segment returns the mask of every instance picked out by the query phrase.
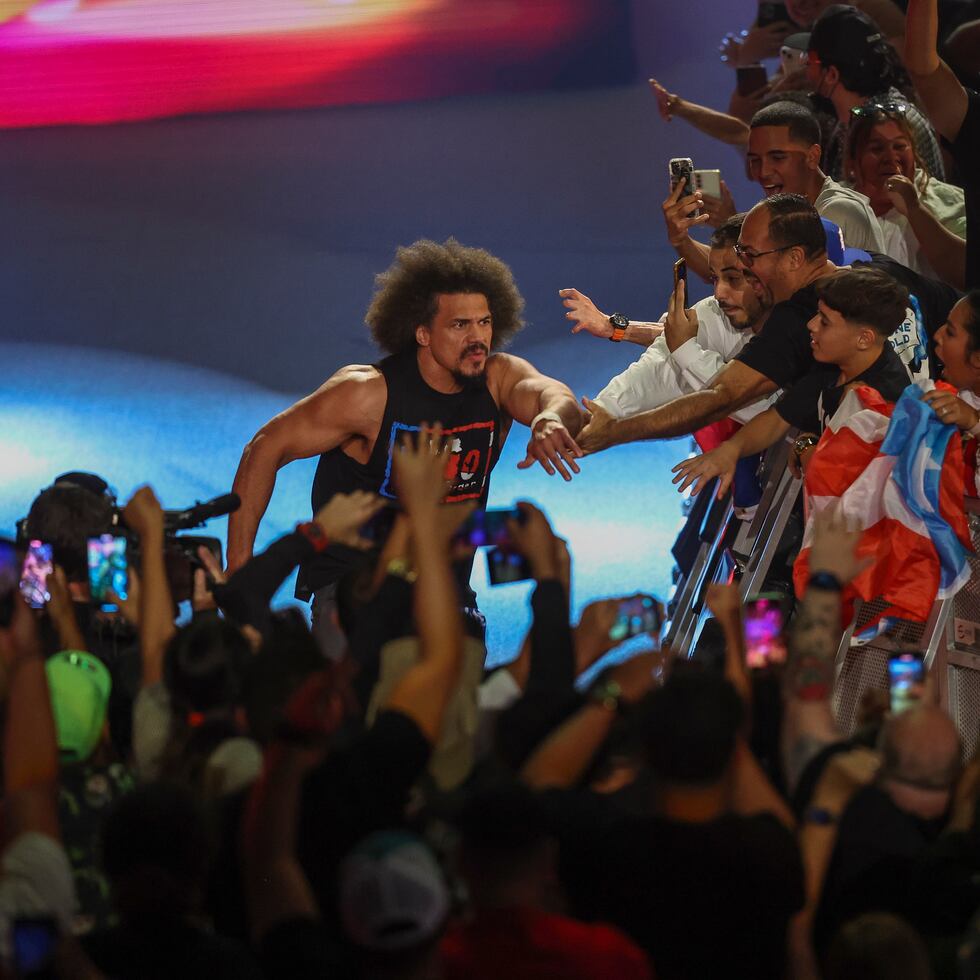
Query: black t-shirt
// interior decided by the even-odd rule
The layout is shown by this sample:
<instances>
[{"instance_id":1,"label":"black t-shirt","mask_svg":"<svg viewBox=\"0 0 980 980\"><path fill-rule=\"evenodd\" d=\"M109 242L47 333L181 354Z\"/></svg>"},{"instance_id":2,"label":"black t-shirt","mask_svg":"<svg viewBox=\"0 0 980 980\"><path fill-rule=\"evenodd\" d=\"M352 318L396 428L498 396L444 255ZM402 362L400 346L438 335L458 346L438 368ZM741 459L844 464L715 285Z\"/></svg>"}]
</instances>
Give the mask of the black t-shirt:
<instances>
[{"instance_id":1,"label":"black t-shirt","mask_svg":"<svg viewBox=\"0 0 980 980\"><path fill-rule=\"evenodd\" d=\"M957 136L950 146L964 187L967 222L967 250L966 283L967 290L980 288L980 94L968 89L968 110Z\"/></svg>"},{"instance_id":2,"label":"black t-shirt","mask_svg":"<svg viewBox=\"0 0 980 980\"><path fill-rule=\"evenodd\" d=\"M817 294L812 284L796 292L790 299L774 305L765 324L759 334L752 338L737 356L737 360L775 382L779 387L788 388L810 372L814 363L807 324L817 311ZM886 256L874 253L870 263L854 263L855 268L868 265L886 272L909 289L921 316L920 331L925 335L921 341L924 348L947 318L950 310L959 297L959 293L947 284L920 275ZM923 358L931 352L922 350Z\"/></svg>"},{"instance_id":3,"label":"black t-shirt","mask_svg":"<svg viewBox=\"0 0 980 980\"><path fill-rule=\"evenodd\" d=\"M561 845L561 873L575 915L609 922L623 929L650 954L658 980L693 980L708 977L780 978L784 975L786 927L791 916L804 905L804 880L800 854L794 835L772 815L738 816L732 814L704 824L680 823L653 816L625 817L613 803L586 791L554 791L542 794Z\"/></svg>"},{"instance_id":4,"label":"black t-shirt","mask_svg":"<svg viewBox=\"0 0 980 980\"><path fill-rule=\"evenodd\" d=\"M820 433L836 412L845 393L846 386L837 384L840 370L836 365L820 364L782 396L774 407L783 420L805 432ZM895 402L910 382L906 369L890 344L886 343L880 355L872 364L849 383L860 382L876 390L886 401Z\"/></svg>"}]
</instances>

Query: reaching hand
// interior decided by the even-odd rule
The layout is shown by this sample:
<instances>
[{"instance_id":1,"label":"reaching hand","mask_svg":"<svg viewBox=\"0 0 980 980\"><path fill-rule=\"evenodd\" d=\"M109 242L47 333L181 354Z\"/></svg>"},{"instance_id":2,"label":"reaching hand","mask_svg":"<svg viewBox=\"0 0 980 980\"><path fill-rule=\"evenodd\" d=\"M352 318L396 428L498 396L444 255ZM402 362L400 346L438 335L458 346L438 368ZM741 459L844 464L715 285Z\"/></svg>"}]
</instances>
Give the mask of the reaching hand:
<instances>
[{"instance_id":1,"label":"reaching hand","mask_svg":"<svg viewBox=\"0 0 980 980\"><path fill-rule=\"evenodd\" d=\"M693 195L682 196L684 184L678 182L662 205L669 243L676 248L684 243L688 238L688 231L693 226L707 223L709 219L708 213L698 213L702 200L701 191L695 191Z\"/></svg>"},{"instance_id":2,"label":"reaching hand","mask_svg":"<svg viewBox=\"0 0 980 980\"><path fill-rule=\"evenodd\" d=\"M614 433L616 419L599 404L583 396L582 402L589 414L589 418L586 424L579 432L577 442L583 455L594 454L616 444Z\"/></svg>"},{"instance_id":3,"label":"reaching hand","mask_svg":"<svg viewBox=\"0 0 980 980\"><path fill-rule=\"evenodd\" d=\"M619 642L610 638L610 632L616 622L623 597L597 600L590 603L583 609L579 622L573 630L577 673L581 674Z\"/></svg>"},{"instance_id":4,"label":"reaching hand","mask_svg":"<svg viewBox=\"0 0 980 980\"><path fill-rule=\"evenodd\" d=\"M953 392L937 388L924 395L922 400L931 406L943 423L955 425L961 429L968 431L980 424L980 413Z\"/></svg>"},{"instance_id":5,"label":"reaching hand","mask_svg":"<svg viewBox=\"0 0 980 980\"><path fill-rule=\"evenodd\" d=\"M833 755L829 761L814 791L814 801L822 807L827 807L839 813L857 790L871 783L877 777L881 763L881 757L879 753L867 748L862 747Z\"/></svg>"},{"instance_id":6,"label":"reaching hand","mask_svg":"<svg viewBox=\"0 0 980 980\"><path fill-rule=\"evenodd\" d=\"M337 493L314 516L314 522L319 525L329 540L349 547L365 550L372 547L372 543L360 536L359 529L379 510L385 505L383 499L374 494L364 491L356 491L349 494Z\"/></svg>"},{"instance_id":7,"label":"reaching hand","mask_svg":"<svg viewBox=\"0 0 980 980\"><path fill-rule=\"evenodd\" d=\"M711 227L717 228L736 213L736 207L732 196L724 180L720 180L721 194L720 198L702 194L702 209L708 216L707 224Z\"/></svg>"},{"instance_id":8,"label":"reaching hand","mask_svg":"<svg viewBox=\"0 0 980 980\"><path fill-rule=\"evenodd\" d=\"M592 300L575 288L565 288L558 291L563 300L563 305L568 308L565 318L576 322L571 331L574 335L584 330L596 337L606 339L611 338L613 331L613 327L607 315L598 310Z\"/></svg>"},{"instance_id":9,"label":"reaching hand","mask_svg":"<svg viewBox=\"0 0 980 980\"><path fill-rule=\"evenodd\" d=\"M447 492L446 466L448 447L444 439L441 422L431 426L422 422L416 439L406 432L398 450L394 455L394 473L398 494L404 508L411 518L420 511L437 508Z\"/></svg>"},{"instance_id":10,"label":"reaching hand","mask_svg":"<svg viewBox=\"0 0 980 980\"><path fill-rule=\"evenodd\" d=\"M736 616L740 615L742 606L741 598L737 584L731 583L710 583L705 594L705 603L717 621L722 622Z\"/></svg>"},{"instance_id":11,"label":"reaching hand","mask_svg":"<svg viewBox=\"0 0 980 980\"><path fill-rule=\"evenodd\" d=\"M676 484L680 482L677 492L682 492L690 485L693 496L698 494L712 478L719 477L719 482L716 497L720 500L731 486L739 456L729 443L723 443L711 451L683 461L672 468L672 472L678 473L672 482Z\"/></svg>"},{"instance_id":12,"label":"reaching hand","mask_svg":"<svg viewBox=\"0 0 980 980\"><path fill-rule=\"evenodd\" d=\"M518 469L526 469L538 462L550 476L557 470L565 481L571 481L572 477L565 465L575 474L582 472L574 460L584 454L563 423L545 417L535 425L528 443L525 459L517 464Z\"/></svg>"},{"instance_id":13,"label":"reaching hand","mask_svg":"<svg viewBox=\"0 0 980 980\"><path fill-rule=\"evenodd\" d=\"M162 533L164 528L164 517L162 508L153 491L149 486L145 485L137 490L126 505L123 512L123 518L127 526L142 538L151 533Z\"/></svg>"},{"instance_id":14,"label":"reaching hand","mask_svg":"<svg viewBox=\"0 0 980 980\"><path fill-rule=\"evenodd\" d=\"M615 666L608 675L620 686L624 700L628 703L635 703L653 688L659 677L663 667L664 657L659 650L640 654Z\"/></svg>"},{"instance_id":15,"label":"reaching hand","mask_svg":"<svg viewBox=\"0 0 980 980\"><path fill-rule=\"evenodd\" d=\"M897 174L887 178L884 187L890 200L898 212L904 216L908 217L910 213L919 207L919 201L918 192L913 182L903 175Z\"/></svg>"},{"instance_id":16,"label":"reaching hand","mask_svg":"<svg viewBox=\"0 0 980 980\"><path fill-rule=\"evenodd\" d=\"M657 100L658 110L663 120L667 122L671 122L674 109L679 100L679 97L668 92L656 79L650 78L648 83Z\"/></svg>"},{"instance_id":17,"label":"reaching hand","mask_svg":"<svg viewBox=\"0 0 980 980\"><path fill-rule=\"evenodd\" d=\"M840 516L836 506L826 508L814 515L812 526L813 535L809 557L809 568L811 575L821 572L829 572L843 584L849 583L873 562L873 558L857 559L856 550L861 531L849 529L846 520Z\"/></svg>"},{"instance_id":18,"label":"reaching hand","mask_svg":"<svg viewBox=\"0 0 980 980\"><path fill-rule=\"evenodd\" d=\"M668 302L668 310L665 322L664 335L669 349L672 353L689 340L696 338L698 332L699 324L697 313L685 308L686 298L686 283L682 278L677 284Z\"/></svg>"}]
</instances>

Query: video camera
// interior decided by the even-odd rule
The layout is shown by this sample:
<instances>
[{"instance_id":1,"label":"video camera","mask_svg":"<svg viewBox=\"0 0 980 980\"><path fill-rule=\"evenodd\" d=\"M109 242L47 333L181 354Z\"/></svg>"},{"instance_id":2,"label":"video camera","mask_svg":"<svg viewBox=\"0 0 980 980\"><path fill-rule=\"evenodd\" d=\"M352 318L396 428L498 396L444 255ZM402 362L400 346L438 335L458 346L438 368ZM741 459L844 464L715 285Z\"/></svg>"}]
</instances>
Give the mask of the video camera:
<instances>
[{"instance_id":1,"label":"video camera","mask_svg":"<svg viewBox=\"0 0 980 980\"><path fill-rule=\"evenodd\" d=\"M181 510L164 510L164 554L168 580L174 601L179 602L190 599L193 592L193 579L195 570L203 567L198 554L198 547L206 547L215 557L219 565L223 565L221 540L213 537L183 534L179 532L202 527L209 521L236 511L241 505L240 497L233 493L228 493ZM94 474L84 473L67 473L57 478L51 487L68 486L80 487L105 499L109 504L106 526L90 529L93 537L103 534L126 538L126 554L129 565L137 565L139 560L139 539L126 525L114 494L106 482ZM28 518L24 517L16 523L17 545L26 550L32 538L43 538L43 529L27 527Z\"/></svg>"}]
</instances>

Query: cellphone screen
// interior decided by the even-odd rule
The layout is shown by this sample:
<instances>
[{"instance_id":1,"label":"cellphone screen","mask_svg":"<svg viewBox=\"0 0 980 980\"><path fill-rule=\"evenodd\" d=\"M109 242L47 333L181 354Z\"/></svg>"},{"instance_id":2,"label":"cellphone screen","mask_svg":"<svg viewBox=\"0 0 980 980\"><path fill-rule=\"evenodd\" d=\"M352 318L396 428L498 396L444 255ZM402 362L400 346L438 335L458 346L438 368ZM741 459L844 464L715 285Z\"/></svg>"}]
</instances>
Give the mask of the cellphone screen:
<instances>
[{"instance_id":1,"label":"cellphone screen","mask_svg":"<svg viewBox=\"0 0 980 980\"><path fill-rule=\"evenodd\" d=\"M620 604L616 620L609 631L609 638L618 642L643 633L659 633L661 622L660 606L653 596L635 596L624 600Z\"/></svg>"},{"instance_id":2,"label":"cellphone screen","mask_svg":"<svg viewBox=\"0 0 980 980\"><path fill-rule=\"evenodd\" d=\"M92 601L99 603L102 611L115 611L118 607L107 599L109 588L121 598L127 598L128 578L125 538L105 534L88 540L88 563L90 592Z\"/></svg>"},{"instance_id":3,"label":"cellphone screen","mask_svg":"<svg viewBox=\"0 0 980 980\"><path fill-rule=\"evenodd\" d=\"M35 609L43 607L50 597L47 586L47 580L53 569L53 554L51 545L34 539L29 544L23 565L20 584L21 592L28 605Z\"/></svg>"},{"instance_id":4,"label":"cellphone screen","mask_svg":"<svg viewBox=\"0 0 980 980\"><path fill-rule=\"evenodd\" d=\"M511 542L506 522L512 519L518 521L523 519L521 511L517 508L501 509L475 510L457 532L457 537L475 548L486 546L505 547Z\"/></svg>"},{"instance_id":5,"label":"cellphone screen","mask_svg":"<svg viewBox=\"0 0 980 980\"><path fill-rule=\"evenodd\" d=\"M746 665L750 668L763 668L772 663L780 663L785 662L787 654L784 636L784 609L785 597L779 593L768 593L751 598L745 603L744 628L746 643Z\"/></svg>"},{"instance_id":6,"label":"cellphone screen","mask_svg":"<svg viewBox=\"0 0 980 980\"><path fill-rule=\"evenodd\" d=\"M502 585L526 580L532 577L531 569L526 559L518 553L505 548L490 548L486 553L487 558L488 578L491 585Z\"/></svg>"},{"instance_id":7,"label":"cellphone screen","mask_svg":"<svg viewBox=\"0 0 980 980\"><path fill-rule=\"evenodd\" d=\"M15 970L18 976L27 977L39 973L49 966L59 939L58 923L52 918L38 918L36 919L18 919L13 921L11 931Z\"/></svg>"},{"instance_id":8,"label":"cellphone screen","mask_svg":"<svg viewBox=\"0 0 980 980\"><path fill-rule=\"evenodd\" d=\"M923 663L920 654L905 653L892 656L889 661L890 704L891 712L897 714L912 706L921 699L924 675Z\"/></svg>"}]
</instances>

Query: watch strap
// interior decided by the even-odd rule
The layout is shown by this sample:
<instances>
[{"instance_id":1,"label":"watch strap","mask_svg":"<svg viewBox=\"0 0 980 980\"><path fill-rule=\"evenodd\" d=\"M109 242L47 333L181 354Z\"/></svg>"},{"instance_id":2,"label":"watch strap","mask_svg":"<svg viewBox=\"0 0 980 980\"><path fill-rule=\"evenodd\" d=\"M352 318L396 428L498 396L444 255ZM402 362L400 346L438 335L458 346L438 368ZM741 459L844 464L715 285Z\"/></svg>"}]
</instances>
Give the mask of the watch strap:
<instances>
[{"instance_id":1,"label":"watch strap","mask_svg":"<svg viewBox=\"0 0 980 980\"><path fill-rule=\"evenodd\" d=\"M808 587L831 591L841 592L843 587L841 581L834 575L827 571L818 571L809 578Z\"/></svg>"},{"instance_id":2,"label":"watch strap","mask_svg":"<svg viewBox=\"0 0 980 980\"><path fill-rule=\"evenodd\" d=\"M317 553L324 551L330 544L329 539L323 530L321 526L314 521L300 523L296 527L296 532L302 534L313 546Z\"/></svg>"}]
</instances>

